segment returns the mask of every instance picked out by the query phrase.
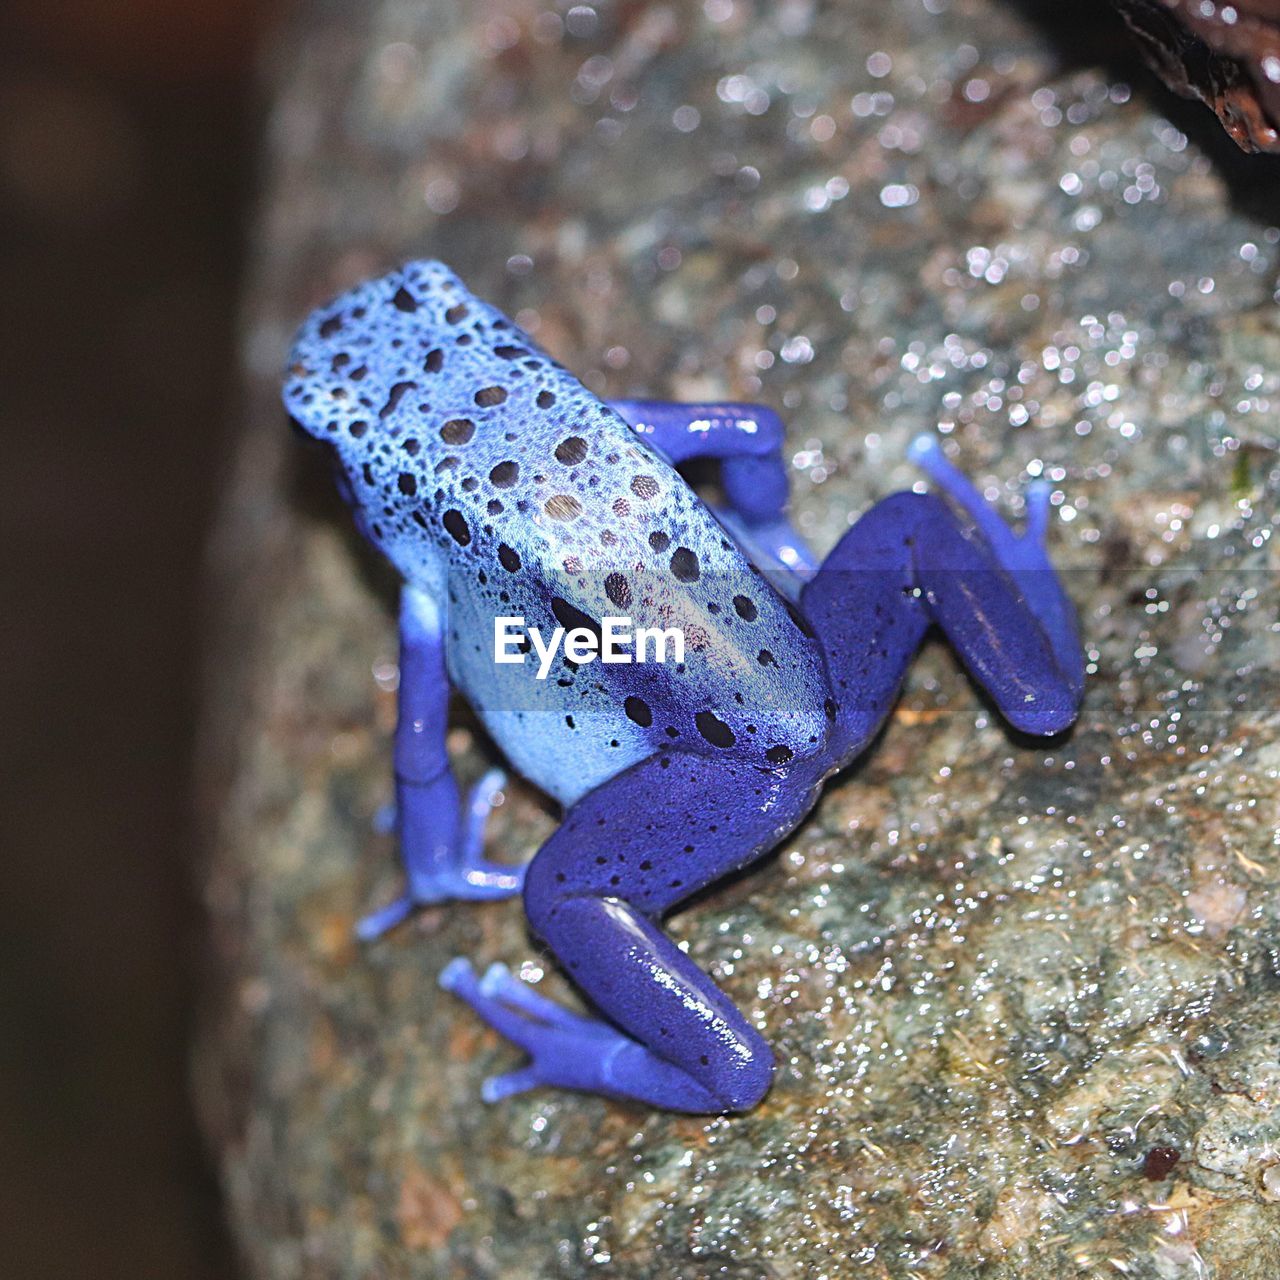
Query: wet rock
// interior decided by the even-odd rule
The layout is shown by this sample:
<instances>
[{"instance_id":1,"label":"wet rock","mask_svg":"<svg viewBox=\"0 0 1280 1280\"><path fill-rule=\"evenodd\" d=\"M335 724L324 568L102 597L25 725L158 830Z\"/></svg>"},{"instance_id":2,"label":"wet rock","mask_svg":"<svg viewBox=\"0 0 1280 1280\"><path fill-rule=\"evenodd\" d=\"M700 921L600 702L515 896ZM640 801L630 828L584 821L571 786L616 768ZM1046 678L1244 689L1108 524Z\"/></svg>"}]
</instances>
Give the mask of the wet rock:
<instances>
[{"instance_id":1,"label":"wet rock","mask_svg":"<svg viewBox=\"0 0 1280 1280\"><path fill-rule=\"evenodd\" d=\"M205 800L213 838L206 878L217 980L197 1061L201 1099L251 1273L262 1277L658 1277L866 1275L1040 1280L1084 1273L1273 1280L1280 1221L1272 1156L1280 1046L1280 634L1276 605L1280 339L1276 299L1280 230L1239 213L1222 179L1178 130L1099 72L1062 73L1039 33L983 0L579 5L379 2L366 6L308 5L276 51L266 194L246 315L244 427L215 556L221 629L211 660ZM823 551L870 502L919 479L903 459L911 435L927 428L1012 516L1031 477L1054 485L1053 549L1078 603L1092 671L1080 725L1063 741L1028 743L1005 730L939 644L925 649L886 733L773 858L675 916L670 927L768 1034L781 1066L766 1104L737 1119L670 1116L583 1097L541 1092L485 1108L479 1082L518 1059L434 981L452 955L507 962L559 998L574 997L526 932L518 903L432 909L375 947L352 944L353 919L395 890L394 848L372 821L389 796L395 649L391 575L371 560L278 407L279 368L293 327L312 304L401 257L442 256L601 393L763 398L787 418L797 521ZM489 828L493 857L527 858L556 823L545 803L517 782ZM494 757L463 714L450 741L466 779ZM1152 1149L1178 1153L1164 1179L1147 1176Z\"/></svg>"}]
</instances>

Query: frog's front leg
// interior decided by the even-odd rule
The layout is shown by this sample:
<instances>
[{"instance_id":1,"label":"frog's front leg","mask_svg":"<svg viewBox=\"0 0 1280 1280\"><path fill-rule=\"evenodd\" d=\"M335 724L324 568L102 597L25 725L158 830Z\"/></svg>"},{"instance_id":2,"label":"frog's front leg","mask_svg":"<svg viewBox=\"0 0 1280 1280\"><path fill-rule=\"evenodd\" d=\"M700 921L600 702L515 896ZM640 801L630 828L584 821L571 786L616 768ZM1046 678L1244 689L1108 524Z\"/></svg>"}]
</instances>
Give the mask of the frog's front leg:
<instances>
[{"instance_id":1,"label":"frog's front leg","mask_svg":"<svg viewBox=\"0 0 1280 1280\"><path fill-rule=\"evenodd\" d=\"M471 792L464 811L444 746L450 689L444 660L444 631L438 607L427 593L407 586L402 593L400 613L400 686L394 752L396 783L396 822L407 881L405 890L393 903L365 917L356 928L361 939L372 939L402 921L415 906L451 900L484 900L509 897L521 891L524 868L489 864L482 858L485 820L504 779L500 770L488 772Z\"/></svg>"},{"instance_id":2,"label":"frog's front leg","mask_svg":"<svg viewBox=\"0 0 1280 1280\"><path fill-rule=\"evenodd\" d=\"M786 430L779 416L765 405L735 402L682 403L640 400L615 400L608 403L636 433L674 465L698 458L718 459L727 507L716 514L760 568L789 571L776 584L789 595L794 595L799 582L787 581L791 574L806 580L818 569L817 559L786 516L789 488L787 467L783 457Z\"/></svg>"},{"instance_id":3,"label":"frog's front leg","mask_svg":"<svg viewBox=\"0 0 1280 1280\"><path fill-rule=\"evenodd\" d=\"M539 1085L573 1088L691 1113L737 1111L751 1108L770 1087L772 1054L757 1031L657 923L662 913L701 888L763 854L797 823L813 802L820 775L815 756L803 760L797 750L798 767L789 773L765 772L748 764L673 752L651 756L583 798L532 861L524 892L529 922L609 1022L566 1013L501 970L479 979L466 961L456 960L441 975L442 985L463 997L496 1029L528 1052L533 1061L519 1072L488 1082L484 1096L490 1100Z\"/></svg>"}]
</instances>

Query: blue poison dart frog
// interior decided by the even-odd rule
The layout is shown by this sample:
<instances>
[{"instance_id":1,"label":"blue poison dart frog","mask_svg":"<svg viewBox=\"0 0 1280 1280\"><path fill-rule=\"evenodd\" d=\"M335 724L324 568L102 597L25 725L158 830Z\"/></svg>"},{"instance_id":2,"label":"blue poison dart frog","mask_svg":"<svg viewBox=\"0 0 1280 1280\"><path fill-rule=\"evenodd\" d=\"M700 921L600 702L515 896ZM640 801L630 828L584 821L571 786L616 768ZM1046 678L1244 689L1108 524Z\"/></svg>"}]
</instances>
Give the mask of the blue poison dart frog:
<instances>
[{"instance_id":1,"label":"blue poison dart frog","mask_svg":"<svg viewBox=\"0 0 1280 1280\"><path fill-rule=\"evenodd\" d=\"M762 405L600 400L439 262L417 261L351 291L313 314L297 335L283 396L292 419L332 447L360 530L401 572L399 718L394 741L397 825L407 884L400 899L360 923L361 937L373 939L422 904L523 896L528 921L603 1018L567 1011L497 964L480 976L466 958L451 961L439 981L530 1057L526 1066L483 1085L489 1102L544 1084L697 1113L743 1111L770 1088L773 1056L757 1030L662 929L664 913L774 848L813 807L823 781L853 760L877 735L926 630L936 624L1011 725L1030 735L1055 735L1072 724L1083 690L1083 660L1071 605L1045 553L1048 489L1029 489L1027 530L1018 536L925 437L910 452L941 493L898 492L873 506L818 565L786 519L787 469L781 420ZM461 798L444 747L450 688L460 689L514 768L563 806L563 822L524 869L484 859L484 820L503 779L492 773ZM696 458L717 460L722 505L708 506L675 468ZM641 629L673 639L664 661L657 639L641 662ZM527 650L535 630L551 665ZM621 619L635 630L608 647Z\"/></svg>"}]
</instances>

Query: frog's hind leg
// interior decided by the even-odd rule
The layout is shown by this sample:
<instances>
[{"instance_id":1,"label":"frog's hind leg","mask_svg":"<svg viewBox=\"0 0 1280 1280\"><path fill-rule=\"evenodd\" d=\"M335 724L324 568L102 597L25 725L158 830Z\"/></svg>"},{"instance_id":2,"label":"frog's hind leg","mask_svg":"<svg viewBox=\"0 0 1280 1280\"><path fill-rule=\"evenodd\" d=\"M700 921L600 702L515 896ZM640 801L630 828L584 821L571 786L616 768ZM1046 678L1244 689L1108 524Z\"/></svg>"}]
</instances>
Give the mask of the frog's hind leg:
<instances>
[{"instance_id":1,"label":"frog's hind leg","mask_svg":"<svg viewBox=\"0 0 1280 1280\"><path fill-rule=\"evenodd\" d=\"M762 1097L771 1082L772 1057L763 1039L721 991L661 929L657 918L681 899L764 853L797 823L813 802L820 772L808 761L789 775L763 772L747 764L679 753L653 755L581 799L532 862L524 896L530 924L609 1021L567 1013L502 971L479 979L466 961L455 961L442 973L441 983L468 1001L493 1027L531 1055L531 1064L485 1086L489 1100L542 1084L632 1099L673 1110L701 1113L746 1110Z\"/></svg>"},{"instance_id":2,"label":"frog's hind leg","mask_svg":"<svg viewBox=\"0 0 1280 1280\"><path fill-rule=\"evenodd\" d=\"M764 405L734 402L680 403L660 401L621 400L608 402L632 429L673 465L695 459L708 458L721 460L720 477L728 506L715 513L762 570L784 570L802 580L812 577L819 563L786 514L789 488L787 468L783 455L785 428L776 412ZM795 593L783 577L782 584L789 594Z\"/></svg>"},{"instance_id":3,"label":"frog's hind leg","mask_svg":"<svg viewBox=\"0 0 1280 1280\"><path fill-rule=\"evenodd\" d=\"M1050 562L1045 543L1048 529L1051 487L1038 479L1026 489L1027 524L1022 534L1015 534L967 477L947 460L937 439L924 433L911 442L909 456L951 500L969 516L1003 568L1013 577L1026 601L1038 618L1064 669L1079 665L1080 647L1073 609Z\"/></svg>"},{"instance_id":4,"label":"frog's hind leg","mask_svg":"<svg viewBox=\"0 0 1280 1280\"><path fill-rule=\"evenodd\" d=\"M505 778L500 770L492 770L471 791L464 810L444 745L450 687L445 669L443 628L436 604L424 593L407 587L402 594L400 617L400 686L395 748L396 797L395 816L407 882L404 892L386 907L366 916L357 927L358 936L367 940L378 936L407 917L415 906L451 900L483 900L513 896L521 890L524 869L487 863L482 857L485 821Z\"/></svg>"},{"instance_id":5,"label":"frog's hind leg","mask_svg":"<svg viewBox=\"0 0 1280 1280\"><path fill-rule=\"evenodd\" d=\"M1047 561L1028 570L1014 535L989 512L977 534L964 530L947 504L936 496L900 492L877 504L847 532L802 593L800 607L823 647L837 709L838 758L848 759L872 737L890 709L908 665L928 627L936 622L1010 724L1026 732L1047 736L1064 730L1075 718L1083 687L1083 658L1076 640L1071 605Z\"/></svg>"}]
</instances>

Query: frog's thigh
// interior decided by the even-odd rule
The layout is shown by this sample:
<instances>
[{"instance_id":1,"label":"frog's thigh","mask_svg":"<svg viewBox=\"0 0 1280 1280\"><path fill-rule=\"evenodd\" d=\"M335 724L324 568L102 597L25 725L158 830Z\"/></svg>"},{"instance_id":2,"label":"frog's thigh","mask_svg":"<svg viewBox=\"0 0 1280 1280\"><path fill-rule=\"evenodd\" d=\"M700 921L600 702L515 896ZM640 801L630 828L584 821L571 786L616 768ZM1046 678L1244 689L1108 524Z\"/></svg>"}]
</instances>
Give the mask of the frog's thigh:
<instances>
[{"instance_id":1,"label":"frog's thigh","mask_svg":"<svg viewBox=\"0 0 1280 1280\"><path fill-rule=\"evenodd\" d=\"M878 503L845 534L801 594L801 609L822 644L837 706L838 754L843 759L873 735L892 704L908 664L929 624L938 624L973 675L1015 727L1034 734L1061 732L1074 718L1080 692L1072 671L1060 663L1040 618L983 538L967 535L945 503L931 495L899 493Z\"/></svg>"},{"instance_id":2,"label":"frog's thigh","mask_svg":"<svg viewBox=\"0 0 1280 1280\"><path fill-rule=\"evenodd\" d=\"M817 771L809 761L789 776L765 772L741 762L671 752L648 758L583 798L535 857L526 882L525 901L531 927L548 943L575 982L607 1016L649 1053L620 1056L617 1069L635 1078L609 1080L607 1091L689 1109L706 1109L705 1095L725 1110L751 1107L769 1087L773 1058L761 1037L705 973L666 936L655 919L683 898L765 853L802 818L816 795ZM693 1095L684 1101L673 1092L673 1078Z\"/></svg>"}]
</instances>

